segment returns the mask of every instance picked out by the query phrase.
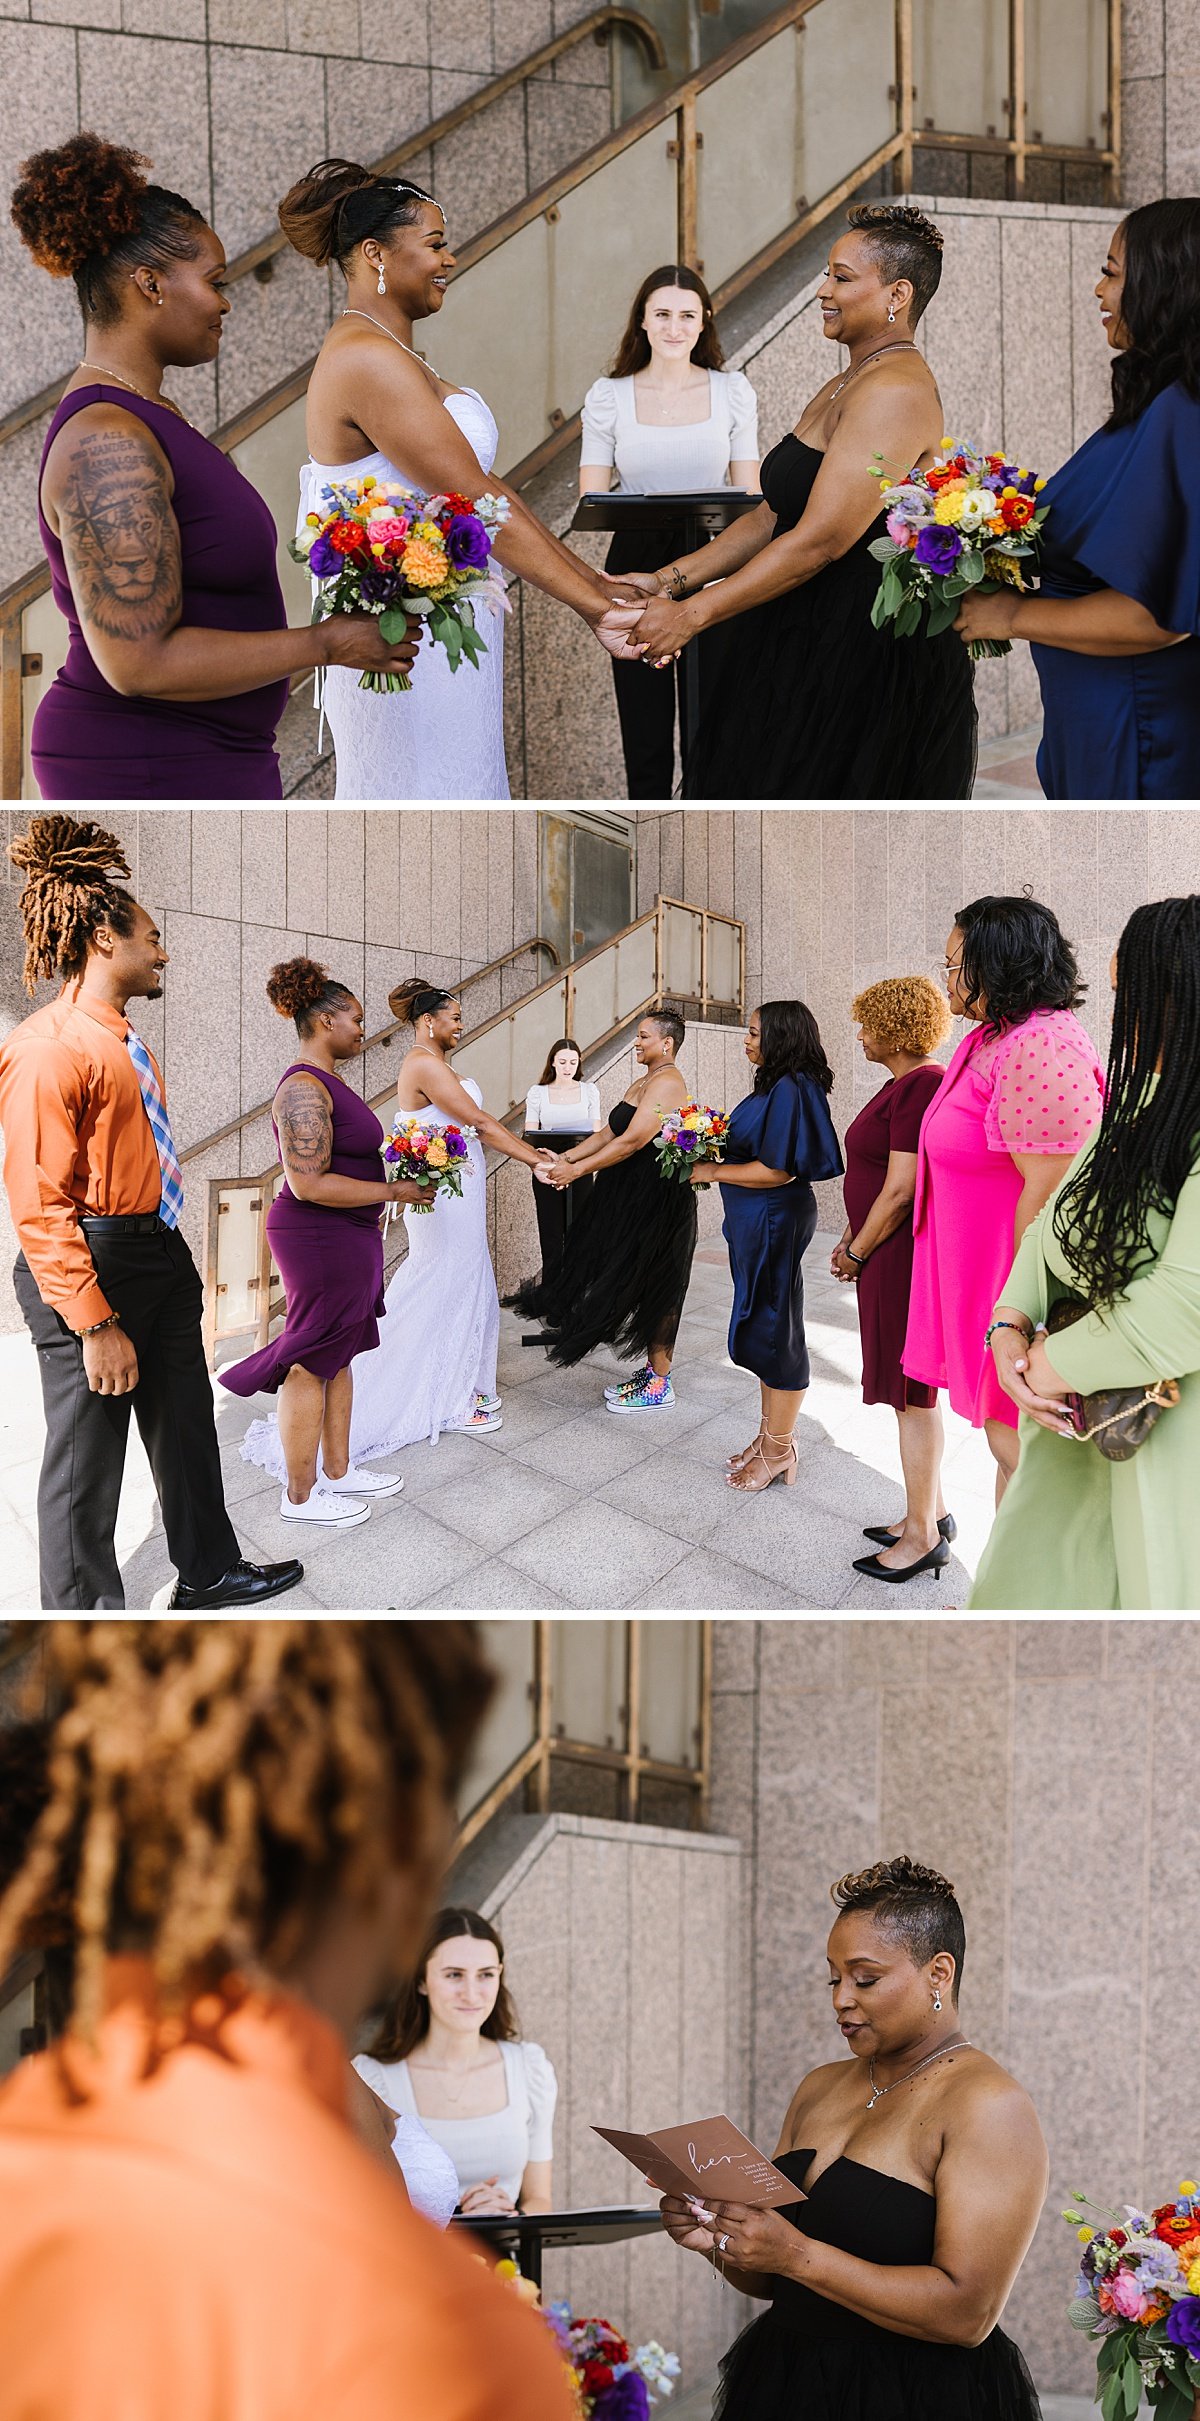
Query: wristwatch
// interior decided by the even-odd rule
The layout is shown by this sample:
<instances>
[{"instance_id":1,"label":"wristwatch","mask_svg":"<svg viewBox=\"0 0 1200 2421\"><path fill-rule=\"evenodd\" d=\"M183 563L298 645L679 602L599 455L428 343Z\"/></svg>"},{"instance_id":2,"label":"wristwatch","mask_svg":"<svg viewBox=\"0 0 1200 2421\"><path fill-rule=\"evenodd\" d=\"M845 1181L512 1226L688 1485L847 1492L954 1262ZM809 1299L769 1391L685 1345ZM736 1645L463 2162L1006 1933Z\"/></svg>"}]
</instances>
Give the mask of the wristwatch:
<instances>
[{"instance_id":1,"label":"wristwatch","mask_svg":"<svg viewBox=\"0 0 1200 2421\"><path fill-rule=\"evenodd\" d=\"M846 1257L850 1259L861 1270L869 1256L859 1256L847 1244L842 1248Z\"/></svg>"}]
</instances>

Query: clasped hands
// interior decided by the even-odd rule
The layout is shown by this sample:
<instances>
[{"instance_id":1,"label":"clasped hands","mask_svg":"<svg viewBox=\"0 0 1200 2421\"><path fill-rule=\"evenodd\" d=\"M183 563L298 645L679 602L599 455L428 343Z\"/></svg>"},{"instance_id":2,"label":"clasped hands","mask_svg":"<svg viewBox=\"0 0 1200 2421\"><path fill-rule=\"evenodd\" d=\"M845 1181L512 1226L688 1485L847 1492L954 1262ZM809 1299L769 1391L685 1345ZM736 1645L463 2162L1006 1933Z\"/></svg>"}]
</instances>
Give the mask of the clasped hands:
<instances>
[{"instance_id":1,"label":"clasped hands","mask_svg":"<svg viewBox=\"0 0 1200 2421\"><path fill-rule=\"evenodd\" d=\"M702 2222L689 2202L670 2194L661 2198L659 2206L666 2232L681 2248L715 2256L717 2262L748 2273L795 2275L802 2264L805 2240L798 2230L774 2210L707 2201L699 2205L708 2215Z\"/></svg>"},{"instance_id":2,"label":"clasped hands","mask_svg":"<svg viewBox=\"0 0 1200 2421\"><path fill-rule=\"evenodd\" d=\"M1000 1385L1021 1412L1029 1414L1040 1425L1060 1435L1075 1437L1077 1432L1064 1401L1072 1392L1052 1367L1041 1333L1028 1340L1019 1330L1006 1326L995 1329L991 1348Z\"/></svg>"},{"instance_id":3,"label":"clasped hands","mask_svg":"<svg viewBox=\"0 0 1200 2421\"><path fill-rule=\"evenodd\" d=\"M597 637L619 661L646 658L658 669L675 659L698 629L695 599L675 600L662 594L659 574L635 572L623 575L616 587L639 592L640 602L625 601L611 605L597 627Z\"/></svg>"},{"instance_id":4,"label":"clasped hands","mask_svg":"<svg viewBox=\"0 0 1200 2421\"><path fill-rule=\"evenodd\" d=\"M533 1173L535 1180L559 1190L565 1190L579 1172L566 1162L565 1155L555 1154L546 1147L540 1147Z\"/></svg>"}]
</instances>

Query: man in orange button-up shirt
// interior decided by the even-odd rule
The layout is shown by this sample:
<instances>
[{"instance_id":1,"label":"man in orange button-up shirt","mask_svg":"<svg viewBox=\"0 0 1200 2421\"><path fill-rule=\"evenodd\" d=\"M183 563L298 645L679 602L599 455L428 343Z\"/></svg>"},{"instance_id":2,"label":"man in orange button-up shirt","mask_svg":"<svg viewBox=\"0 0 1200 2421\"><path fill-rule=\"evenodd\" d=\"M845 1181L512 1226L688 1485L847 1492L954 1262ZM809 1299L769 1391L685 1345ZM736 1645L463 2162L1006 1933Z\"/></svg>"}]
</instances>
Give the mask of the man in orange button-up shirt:
<instances>
[{"instance_id":1,"label":"man in orange button-up shirt","mask_svg":"<svg viewBox=\"0 0 1200 2421\"><path fill-rule=\"evenodd\" d=\"M356 2139L349 2120L350 2045L364 2014L413 1970L452 1838L451 1807L492 1680L469 1624L188 1622L51 1625L50 1651L63 1710L48 1762L45 1803L8 1902L0 1886L0 1973L15 1947L62 1938L64 1911L72 1911L78 2021L57 2046L21 2064L0 2090L0 2421L570 2421L574 2405L551 2333L462 2241L449 2241L412 2210L397 2180Z\"/></svg>"},{"instance_id":2,"label":"man in orange button-up shirt","mask_svg":"<svg viewBox=\"0 0 1200 2421\"><path fill-rule=\"evenodd\" d=\"M125 1601L113 1544L131 1407L146 1445L178 1580L172 1603L190 1609L248 1604L290 1588L303 1574L297 1562L258 1567L244 1561L225 1507L211 1388L202 1347L202 1285L178 1223L183 1191L159 1069L125 1014L130 999L159 997L167 955L152 917L111 878L129 871L114 837L56 814L37 819L9 853L29 876L22 898L28 990L40 976L68 978L61 997L17 1026L0 1049L0 1120L6 1143L4 1177L21 1248L13 1283L38 1354L48 1432L37 1502L42 1604L49 1609L120 1607Z\"/></svg>"}]
</instances>

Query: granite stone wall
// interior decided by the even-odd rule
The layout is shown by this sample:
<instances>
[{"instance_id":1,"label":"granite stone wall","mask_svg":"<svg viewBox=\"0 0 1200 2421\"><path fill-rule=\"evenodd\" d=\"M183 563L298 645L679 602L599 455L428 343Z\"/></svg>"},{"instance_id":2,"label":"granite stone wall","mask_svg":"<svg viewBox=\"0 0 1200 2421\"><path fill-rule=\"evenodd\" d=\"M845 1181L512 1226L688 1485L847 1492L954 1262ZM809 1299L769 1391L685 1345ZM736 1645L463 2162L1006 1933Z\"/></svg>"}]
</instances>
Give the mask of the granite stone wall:
<instances>
[{"instance_id":1,"label":"granite stone wall","mask_svg":"<svg viewBox=\"0 0 1200 2421\"><path fill-rule=\"evenodd\" d=\"M593 2123L643 2128L722 2111L744 2126L748 2110L742 2022L744 1979L738 1971L744 1862L737 1841L721 1837L561 1814L523 1821L524 1843L501 1878L476 1902L501 1930L523 2034L544 2046L560 2081L555 2131L555 2199L557 2207L653 2200L629 2164L591 2132ZM707 2266L681 2257L664 2237L546 2256L546 2294L613 2318L634 2343L653 2337L682 2354L685 2388L706 2379L746 2312L741 2299L718 2285Z\"/></svg>"},{"instance_id":2,"label":"granite stone wall","mask_svg":"<svg viewBox=\"0 0 1200 2421\"><path fill-rule=\"evenodd\" d=\"M834 1878L903 1851L949 1874L962 1901L968 1937L961 2019L968 2036L1009 2067L1034 2096L1051 2149L1051 2182L1044 2215L1004 2321L1023 2348L1040 2389L1085 2392L1094 2376L1093 2354L1065 2321L1078 2249L1057 2215L1078 2186L1103 2203L1161 2199L1189 2169L1196 2122L1194 2075L1186 2051L1177 2054L1179 1985L1200 1920L1200 1876L1178 1798L1200 1715L1200 1624L1184 1621L717 1623L712 1824L741 1842L754 1880L744 1908L752 2132L768 2148L799 2077L838 2052L829 2014L824 1953Z\"/></svg>"},{"instance_id":3,"label":"granite stone wall","mask_svg":"<svg viewBox=\"0 0 1200 2421\"><path fill-rule=\"evenodd\" d=\"M277 200L311 162L333 153L370 163L588 14L593 0L0 0L0 190L7 196L23 157L86 127L149 154L160 181L182 191L211 218L231 258L275 230ZM464 241L602 137L612 123L612 52L588 39L409 166L416 179L434 184L446 206L452 238ZM341 279L285 252L267 282L239 281L218 364L169 381L170 390L202 428L224 423L316 352L341 295ZM73 289L32 267L3 209L0 213L0 308L6 328L20 333L0 358L0 415L70 369L79 357L79 316ZM25 571L40 551L32 502L46 415L4 448L6 490L14 505L0 537L0 587Z\"/></svg>"},{"instance_id":4,"label":"granite stone wall","mask_svg":"<svg viewBox=\"0 0 1200 2421\"><path fill-rule=\"evenodd\" d=\"M1131 207L1165 196L1196 194L1200 187L1200 0L1123 0L1122 119L1122 193L1125 204Z\"/></svg>"}]
</instances>

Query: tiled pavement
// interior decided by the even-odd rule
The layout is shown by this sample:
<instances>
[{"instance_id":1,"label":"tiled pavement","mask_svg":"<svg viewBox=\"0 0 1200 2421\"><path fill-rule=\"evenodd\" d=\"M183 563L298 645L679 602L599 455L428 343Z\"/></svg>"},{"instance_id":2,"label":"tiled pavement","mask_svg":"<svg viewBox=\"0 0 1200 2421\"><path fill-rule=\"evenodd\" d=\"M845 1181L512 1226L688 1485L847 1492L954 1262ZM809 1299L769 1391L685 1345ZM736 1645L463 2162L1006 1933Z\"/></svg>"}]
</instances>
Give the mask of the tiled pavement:
<instances>
[{"instance_id":1,"label":"tiled pavement","mask_svg":"<svg viewBox=\"0 0 1200 2421\"><path fill-rule=\"evenodd\" d=\"M278 1485L240 1460L236 1442L255 1410L217 1391L229 1507L248 1555L262 1561L300 1552L306 1580L278 1609L523 1611L854 1609L857 1613L961 1609L991 1520L991 1462L983 1439L947 1414L947 1496L960 1524L954 1556L940 1585L926 1576L898 1590L854 1575L850 1560L867 1549L862 1524L892 1518L902 1509L895 1419L888 1407L862 1407L854 1300L828 1276L829 1238L817 1237L806 1260L813 1383L800 1422L798 1483L746 1498L725 1486L723 1462L757 1427L757 1388L726 1356L729 1272L720 1241L698 1251L679 1340L676 1409L663 1415L609 1416L601 1391L617 1366L604 1354L569 1372L553 1369L539 1350L521 1347L518 1321L504 1313L499 1371L505 1425L487 1438L449 1435L393 1458L407 1485L349 1534L298 1533L280 1520ZM35 1500L43 1430L33 1351L23 1335L0 1339L0 1609L36 1608ZM147 1466L133 1431L117 1542L130 1606L146 1609L172 1580Z\"/></svg>"},{"instance_id":2,"label":"tiled pavement","mask_svg":"<svg viewBox=\"0 0 1200 2421\"><path fill-rule=\"evenodd\" d=\"M1044 795L1037 775L1036 756L1041 737L1040 725L980 743L977 773L972 795L977 800L1021 799L1041 800Z\"/></svg>"}]
</instances>

